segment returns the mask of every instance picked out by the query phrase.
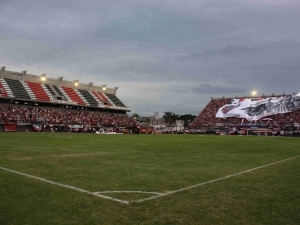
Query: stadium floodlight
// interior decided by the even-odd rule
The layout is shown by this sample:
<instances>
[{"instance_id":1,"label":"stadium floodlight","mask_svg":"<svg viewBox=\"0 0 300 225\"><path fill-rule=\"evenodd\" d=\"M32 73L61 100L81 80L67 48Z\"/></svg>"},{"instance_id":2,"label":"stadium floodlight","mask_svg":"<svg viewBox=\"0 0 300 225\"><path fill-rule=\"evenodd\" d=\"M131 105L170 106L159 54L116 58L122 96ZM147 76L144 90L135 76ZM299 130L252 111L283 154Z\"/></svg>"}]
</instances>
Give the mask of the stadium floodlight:
<instances>
[{"instance_id":1,"label":"stadium floodlight","mask_svg":"<svg viewBox=\"0 0 300 225\"><path fill-rule=\"evenodd\" d=\"M43 83L46 79L46 74L41 74L41 77L42 85Z\"/></svg>"},{"instance_id":2,"label":"stadium floodlight","mask_svg":"<svg viewBox=\"0 0 300 225\"><path fill-rule=\"evenodd\" d=\"M257 95L257 93L254 89L254 91L252 91L252 95L253 97Z\"/></svg>"},{"instance_id":3,"label":"stadium floodlight","mask_svg":"<svg viewBox=\"0 0 300 225\"><path fill-rule=\"evenodd\" d=\"M46 74L42 73L44 74L41 74L41 79L42 81L46 80Z\"/></svg>"},{"instance_id":4,"label":"stadium floodlight","mask_svg":"<svg viewBox=\"0 0 300 225\"><path fill-rule=\"evenodd\" d=\"M76 89L79 84L79 80L74 80L74 89Z\"/></svg>"},{"instance_id":5,"label":"stadium floodlight","mask_svg":"<svg viewBox=\"0 0 300 225\"><path fill-rule=\"evenodd\" d=\"M106 87L106 85L102 85L102 93L105 93Z\"/></svg>"},{"instance_id":6,"label":"stadium floodlight","mask_svg":"<svg viewBox=\"0 0 300 225\"><path fill-rule=\"evenodd\" d=\"M5 70L5 66L3 66L2 68L1 66L1 71L4 71Z\"/></svg>"}]
</instances>

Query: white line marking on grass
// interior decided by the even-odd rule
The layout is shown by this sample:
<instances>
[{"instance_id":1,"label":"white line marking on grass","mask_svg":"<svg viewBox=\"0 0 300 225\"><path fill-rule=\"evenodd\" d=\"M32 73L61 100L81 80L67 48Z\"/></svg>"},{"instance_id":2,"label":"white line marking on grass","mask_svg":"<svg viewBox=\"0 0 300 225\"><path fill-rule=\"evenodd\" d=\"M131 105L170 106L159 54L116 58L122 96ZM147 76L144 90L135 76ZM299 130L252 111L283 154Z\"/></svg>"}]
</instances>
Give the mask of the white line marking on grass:
<instances>
[{"instance_id":1,"label":"white line marking on grass","mask_svg":"<svg viewBox=\"0 0 300 225\"><path fill-rule=\"evenodd\" d=\"M95 193L79 188L74 187L72 186L59 183L50 180L46 180L46 179L31 175L16 171L2 167L0 167L0 169L6 171L17 174L34 179L48 183L58 186L73 190L84 193L88 194L102 198L118 202L125 204L130 204L128 203L130 202L119 199L111 197L97 193Z\"/></svg>"},{"instance_id":2,"label":"white line marking on grass","mask_svg":"<svg viewBox=\"0 0 300 225\"><path fill-rule=\"evenodd\" d=\"M55 157L70 157L85 156L97 156L97 155L101 156L109 154L111 154L111 152L105 152L103 153L89 153L83 154L85 153L79 154L62 154L50 155L48 156Z\"/></svg>"},{"instance_id":3,"label":"white line marking on grass","mask_svg":"<svg viewBox=\"0 0 300 225\"><path fill-rule=\"evenodd\" d=\"M135 193L148 194L159 195L163 195L163 193L156 192L140 191L102 191L100 192L95 192L96 194L100 193L98 194L113 193Z\"/></svg>"},{"instance_id":4,"label":"white line marking on grass","mask_svg":"<svg viewBox=\"0 0 300 225\"><path fill-rule=\"evenodd\" d=\"M66 147L64 148L78 148L93 147L100 147L95 145L91 146L85 145L87 146L20 146L17 148L22 149L45 149L51 148L53 149ZM13 149L11 148L6 148L9 149Z\"/></svg>"},{"instance_id":5,"label":"white line marking on grass","mask_svg":"<svg viewBox=\"0 0 300 225\"><path fill-rule=\"evenodd\" d=\"M265 165L257 167L244 171L236 173L223 177L200 183L183 188L178 189L173 191L167 192L160 195L150 197L142 199L137 200L129 201L129 203L136 202L143 202L149 200L151 200L165 196L188 190L194 188L202 186L208 184L216 182L222 180L226 179L243 174L257 170L263 168L277 164L294 159L298 157L300 157L300 155L293 157L275 162Z\"/></svg>"},{"instance_id":6,"label":"white line marking on grass","mask_svg":"<svg viewBox=\"0 0 300 225\"><path fill-rule=\"evenodd\" d=\"M223 180L236 176L254 171L263 168L278 164L287 161L300 157L300 155L282 160L261 166L257 167L251 169L236 173L219 178L189 186L187 187L164 193L153 192L137 191L112 191L96 192L92 192L79 188L74 187L72 186L59 183L42 178L31 175L1 167L0 168L0 169L17 174L48 183L66 188L80 192L92 195L98 197L114 201L125 204L129 204L135 202L143 202L149 200L151 200L169 195L184 191L198 187L203 186L207 184L213 183L218 181ZM150 197L136 200L128 201L123 200L104 195L101 193L137 193L154 194L155 196Z\"/></svg>"}]
</instances>

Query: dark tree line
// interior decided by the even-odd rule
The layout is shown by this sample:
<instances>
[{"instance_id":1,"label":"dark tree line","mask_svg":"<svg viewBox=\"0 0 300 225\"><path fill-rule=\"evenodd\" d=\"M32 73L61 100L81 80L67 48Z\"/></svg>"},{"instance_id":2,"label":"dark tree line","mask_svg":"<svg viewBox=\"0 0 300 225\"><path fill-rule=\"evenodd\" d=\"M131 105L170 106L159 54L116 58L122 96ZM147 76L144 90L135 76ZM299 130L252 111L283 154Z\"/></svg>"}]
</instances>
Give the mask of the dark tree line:
<instances>
[{"instance_id":1,"label":"dark tree line","mask_svg":"<svg viewBox=\"0 0 300 225\"><path fill-rule=\"evenodd\" d=\"M172 124L176 122L176 120L183 120L184 122L184 126L186 126L193 121L196 117L195 115L189 114L180 115L170 112L164 112L163 119L165 120L166 124L170 126Z\"/></svg>"},{"instance_id":2,"label":"dark tree line","mask_svg":"<svg viewBox=\"0 0 300 225\"><path fill-rule=\"evenodd\" d=\"M176 120L182 120L184 121L184 125L185 127L190 123L196 118L196 116L191 114L186 114L182 115L176 114L172 112L164 112L163 118L167 125L170 126L176 122ZM136 120L141 122L141 118L138 113L133 113L132 117L136 119Z\"/></svg>"}]
</instances>

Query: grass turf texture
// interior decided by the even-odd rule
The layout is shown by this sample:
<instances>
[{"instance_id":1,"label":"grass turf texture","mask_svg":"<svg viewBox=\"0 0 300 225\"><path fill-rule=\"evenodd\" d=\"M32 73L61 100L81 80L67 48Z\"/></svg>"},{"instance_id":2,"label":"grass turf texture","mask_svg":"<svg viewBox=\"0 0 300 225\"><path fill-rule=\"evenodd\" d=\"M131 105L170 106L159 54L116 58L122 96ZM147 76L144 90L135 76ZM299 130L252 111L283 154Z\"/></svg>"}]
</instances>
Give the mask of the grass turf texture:
<instances>
[{"instance_id":1,"label":"grass turf texture","mask_svg":"<svg viewBox=\"0 0 300 225\"><path fill-rule=\"evenodd\" d=\"M181 135L103 135L63 133L0 133L0 167L9 169L93 192L118 191L139 191L164 193L226 176L300 155L300 138L261 137ZM300 157L212 183L142 202L133 202L128 205L58 186L0 169L0 224L146 224L300 224ZM130 201L149 197L154 195L147 193L118 192L104 194L114 198Z\"/></svg>"}]
</instances>

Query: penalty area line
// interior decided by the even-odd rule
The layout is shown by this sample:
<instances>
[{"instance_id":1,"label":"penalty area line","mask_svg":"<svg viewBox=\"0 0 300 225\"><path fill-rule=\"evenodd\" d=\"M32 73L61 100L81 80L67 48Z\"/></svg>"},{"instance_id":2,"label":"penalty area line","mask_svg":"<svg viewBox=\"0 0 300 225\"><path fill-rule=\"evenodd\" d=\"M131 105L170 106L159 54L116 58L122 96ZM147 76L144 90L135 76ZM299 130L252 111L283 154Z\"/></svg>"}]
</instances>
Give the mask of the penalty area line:
<instances>
[{"instance_id":1,"label":"penalty area line","mask_svg":"<svg viewBox=\"0 0 300 225\"><path fill-rule=\"evenodd\" d=\"M95 196L101 198L110 200L125 204L130 204L128 203L130 202L119 199L104 195L100 194L101 193L92 192L79 188L72 186L64 184L63 184L49 180L35 176L28 174L20 172L6 168L2 167L0 167L0 169L9 172L14 173L20 175L37 180L54 185L77 191L83 193L84 193Z\"/></svg>"},{"instance_id":2,"label":"penalty area line","mask_svg":"<svg viewBox=\"0 0 300 225\"><path fill-rule=\"evenodd\" d=\"M300 157L300 155L296 156L282 160L268 164L257 167L251 169L236 173L228 175L223 177L200 183L183 188L160 194L160 195L150 197L136 200L130 201L129 202L129 203L136 202L142 202L155 199L169 195L184 191L199 187L208 184L216 182L227 179L233 177L243 174L251 172L257 170L267 167L271 166L284 162Z\"/></svg>"}]
</instances>

